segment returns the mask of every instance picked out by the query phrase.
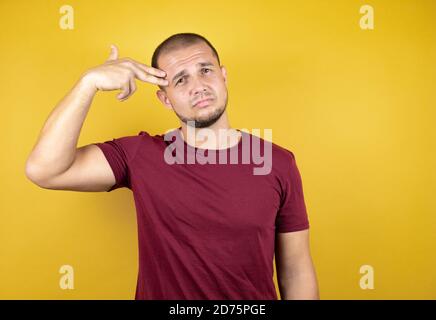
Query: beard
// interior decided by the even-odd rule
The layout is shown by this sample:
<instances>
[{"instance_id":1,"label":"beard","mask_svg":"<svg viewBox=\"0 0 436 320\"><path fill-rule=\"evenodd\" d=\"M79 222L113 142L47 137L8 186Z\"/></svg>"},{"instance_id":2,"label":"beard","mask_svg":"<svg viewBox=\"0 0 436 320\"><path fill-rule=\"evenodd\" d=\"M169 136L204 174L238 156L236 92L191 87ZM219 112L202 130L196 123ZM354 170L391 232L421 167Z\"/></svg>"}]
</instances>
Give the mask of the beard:
<instances>
[{"instance_id":1,"label":"beard","mask_svg":"<svg viewBox=\"0 0 436 320\"><path fill-rule=\"evenodd\" d=\"M226 97L225 102L222 106L217 107L214 111L205 118L206 117L197 117L189 118L182 116L184 115L179 114L173 109L179 119L186 124L192 127L197 128L204 128L208 127L212 125L217 121L218 121L226 109L227 105L227 99Z\"/></svg>"}]
</instances>

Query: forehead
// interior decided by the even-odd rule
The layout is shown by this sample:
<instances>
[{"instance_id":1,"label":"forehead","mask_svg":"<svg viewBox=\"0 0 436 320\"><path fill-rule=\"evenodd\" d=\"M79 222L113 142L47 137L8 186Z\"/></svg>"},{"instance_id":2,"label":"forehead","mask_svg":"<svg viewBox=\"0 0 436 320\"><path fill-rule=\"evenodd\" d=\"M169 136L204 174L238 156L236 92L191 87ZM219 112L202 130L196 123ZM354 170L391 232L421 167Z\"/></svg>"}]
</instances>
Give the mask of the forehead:
<instances>
[{"instance_id":1,"label":"forehead","mask_svg":"<svg viewBox=\"0 0 436 320\"><path fill-rule=\"evenodd\" d=\"M164 53L160 56L158 61L159 69L164 70L168 75L173 74L181 70L195 65L200 62L211 62L218 65L218 62L210 47L206 43L201 42L201 43L194 44L184 48L176 49L169 51L171 52Z\"/></svg>"}]
</instances>

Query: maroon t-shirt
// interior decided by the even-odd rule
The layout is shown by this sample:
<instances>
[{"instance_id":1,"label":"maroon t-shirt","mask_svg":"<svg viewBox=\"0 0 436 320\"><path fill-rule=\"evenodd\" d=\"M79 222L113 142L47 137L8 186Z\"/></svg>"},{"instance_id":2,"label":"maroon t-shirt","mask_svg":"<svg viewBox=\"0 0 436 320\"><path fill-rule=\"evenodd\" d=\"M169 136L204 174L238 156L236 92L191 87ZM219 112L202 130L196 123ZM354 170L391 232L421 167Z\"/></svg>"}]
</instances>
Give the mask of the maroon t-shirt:
<instances>
[{"instance_id":1,"label":"maroon t-shirt","mask_svg":"<svg viewBox=\"0 0 436 320\"><path fill-rule=\"evenodd\" d=\"M139 250L139 269L135 299L189 299L210 300L256 299L277 300L273 279L273 263L276 233L297 231L310 228L303 195L302 183L294 155L291 151L244 131L238 144L215 152L216 163L187 163L187 157L199 151L208 156L211 151L192 147L183 140L179 130L175 128L172 141L166 141L164 134L152 136L142 130L137 136L128 136L94 144L100 147L113 171L117 182L107 192L126 186L132 190L137 213ZM268 174L254 174L252 169L266 166L258 161L242 162L242 152L260 147L260 154L264 153L268 143L271 147L271 160L267 164L270 169ZM165 158L165 148L176 158L185 160L170 164ZM237 152L237 163L231 163L230 157ZM220 157L227 157L227 164L218 161Z\"/></svg>"}]
</instances>

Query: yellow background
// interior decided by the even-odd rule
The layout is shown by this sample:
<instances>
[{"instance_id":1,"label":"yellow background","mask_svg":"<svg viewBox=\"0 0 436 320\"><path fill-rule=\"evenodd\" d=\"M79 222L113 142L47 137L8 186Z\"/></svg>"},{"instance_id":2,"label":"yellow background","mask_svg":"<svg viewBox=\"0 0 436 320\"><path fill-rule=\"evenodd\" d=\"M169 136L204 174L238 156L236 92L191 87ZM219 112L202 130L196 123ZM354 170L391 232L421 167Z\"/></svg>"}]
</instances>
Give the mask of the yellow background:
<instances>
[{"instance_id":1,"label":"yellow background","mask_svg":"<svg viewBox=\"0 0 436 320\"><path fill-rule=\"evenodd\" d=\"M130 190L124 189L109 193L87 193L45 190L33 185L24 175L25 161L49 113L86 69L104 62L112 42L118 45L121 54L149 64L154 48L172 33L195 32L206 36L218 50L222 64L227 67L229 80L229 114L232 127L240 128L273 128L273 142L294 151L302 177L306 202L311 224L311 245L322 299L436 299L435 135L436 43L436 1L399 0L389 1L179 1L4 1L0 2L1 123L0 262L0 299L133 299L137 274L137 238L135 208ZM154 86L138 82L138 90L127 102L119 103L115 97L117 92L98 93L82 129L79 146L145 131L156 134L178 126L178 119L157 100ZM75 290L60 290L59 267L66 264L74 266ZM375 11L375 30L361 30L359 7L365 4L371 4ZM75 11L75 30L61 30L59 8L64 4L72 5ZM359 267L366 264L374 267L374 290L361 290Z\"/></svg>"}]
</instances>

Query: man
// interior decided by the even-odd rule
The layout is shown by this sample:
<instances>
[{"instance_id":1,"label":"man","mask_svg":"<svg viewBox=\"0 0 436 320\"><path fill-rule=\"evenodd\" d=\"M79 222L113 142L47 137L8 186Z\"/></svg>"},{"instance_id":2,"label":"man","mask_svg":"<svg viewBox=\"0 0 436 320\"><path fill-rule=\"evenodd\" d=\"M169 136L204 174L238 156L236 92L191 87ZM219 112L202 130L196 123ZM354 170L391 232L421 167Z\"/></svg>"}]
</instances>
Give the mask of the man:
<instances>
[{"instance_id":1,"label":"man","mask_svg":"<svg viewBox=\"0 0 436 320\"><path fill-rule=\"evenodd\" d=\"M272 146L269 170L263 174L253 174L254 163L229 162L191 163L184 161L170 163L165 155L169 149L186 157L195 152L215 154L218 160L229 159L231 152L245 150L245 143L255 149L254 135L230 127L226 111L227 101L227 74L214 47L202 36L188 32L168 37L154 52L151 67L129 58L119 59L117 47L113 46L109 59L102 65L89 69L50 114L26 163L26 176L42 188L81 191L111 191L121 187L132 189L137 212L139 247L139 270L135 299L277 299L273 278L273 259L275 254L280 293L283 299L319 299L317 282L309 248L309 225L304 200L301 180L293 153L275 144L262 140L261 152ZM117 99L124 101L136 91L135 79L158 85L157 96L164 105L173 110L182 125L168 134L151 136L145 130L135 135L87 145L77 148L80 131L96 91L122 90ZM190 134L190 129L194 129L197 134ZM226 131L225 139L219 134Z\"/></svg>"}]
</instances>

